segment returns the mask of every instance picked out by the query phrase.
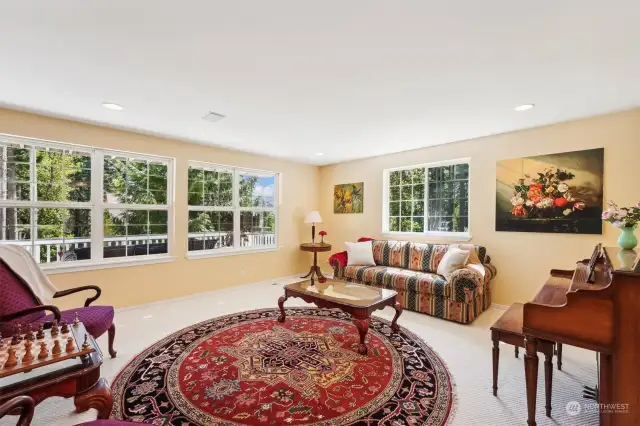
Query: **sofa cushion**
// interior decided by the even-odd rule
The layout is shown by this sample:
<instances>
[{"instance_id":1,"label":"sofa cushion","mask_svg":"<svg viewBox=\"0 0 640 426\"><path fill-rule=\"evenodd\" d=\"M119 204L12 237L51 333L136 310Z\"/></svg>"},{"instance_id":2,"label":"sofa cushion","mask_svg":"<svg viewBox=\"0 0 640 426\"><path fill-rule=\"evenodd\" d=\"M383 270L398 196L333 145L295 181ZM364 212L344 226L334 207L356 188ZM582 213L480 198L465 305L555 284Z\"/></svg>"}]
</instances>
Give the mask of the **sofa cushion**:
<instances>
[{"instance_id":1,"label":"sofa cushion","mask_svg":"<svg viewBox=\"0 0 640 426\"><path fill-rule=\"evenodd\" d=\"M344 270L344 278L350 281L354 281L376 286L412 293L426 293L435 295L439 297L449 297L450 289L443 277L432 273L425 273L399 268L380 266L347 266Z\"/></svg>"},{"instance_id":2,"label":"sofa cushion","mask_svg":"<svg viewBox=\"0 0 640 426\"><path fill-rule=\"evenodd\" d=\"M373 254L376 265L388 266L402 268L408 268L409 262L409 247L410 243L407 241L375 240L374 240L372 245L373 249Z\"/></svg>"},{"instance_id":3,"label":"sofa cushion","mask_svg":"<svg viewBox=\"0 0 640 426\"><path fill-rule=\"evenodd\" d=\"M441 260L449 249L449 245L439 245L423 243L410 243L409 247L410 259L408 269L416 271L435 273Z\"/></svg>"}]
</instances>

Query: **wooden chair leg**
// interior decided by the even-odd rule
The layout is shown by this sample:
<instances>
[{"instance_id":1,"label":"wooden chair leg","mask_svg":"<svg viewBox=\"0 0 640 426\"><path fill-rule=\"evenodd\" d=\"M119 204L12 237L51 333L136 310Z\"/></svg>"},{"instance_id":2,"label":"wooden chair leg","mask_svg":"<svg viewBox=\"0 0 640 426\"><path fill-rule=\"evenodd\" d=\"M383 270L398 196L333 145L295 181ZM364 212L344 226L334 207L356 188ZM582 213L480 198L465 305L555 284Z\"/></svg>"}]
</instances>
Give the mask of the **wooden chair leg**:
<instances>
[{"instance_id":1,"label":"wooden chair leg","mask_svg":"<svg viewBox=\"0 0 640 426\"><path fill-rule=\"evenodd\" d=\"M545 402L546 416L551 418L551 406L552 384L553 365L552 360L553 354L545 354L544 369L545 367Z\"/></svg>"},{"instance_id":2,"label":"wooden chair leg","mask_svg":"<svg viewBox=\"0 0 640 426\"><path fill-rule=\"evenodd\" d=\"M517 346L515 346L515 358L519 358L519 347Z\"/></svg>"},{"instance_id":3,"label":"wooden chair leg","mask_svg":"<svg viewBox=\"0 0 640 426\"><path fill-rule=\"evenodd\" d=\"M493 351L492 349L493 357L493 395L497 397L497 390L498 389L497 382L498 378L499 356L499 340L493 340Z\"/></svg>"},{"instance_id":4,"label":"wooden chair leg","mask_svg":"<svg viewBox=\"0 0 640 426\"><path fill-rule=\"evenodd\" d=\"M558 343L556 344L557 364L557 368L558 370L562 370L562 343Z\"/></svg>"},{"instance_id":5,"label":"wooden chair leg","mask_svg":"<svg viewBox=\"0 0 640 426\"><path fill-rule=\"evenodd\" d=\"M108 348L111 358L116 358L117 353L114 349L113 347L115 336L116 329L115 324L113 324L109 327L108 332L108 344L109 348Z\"/></svg>"}]
</instances>

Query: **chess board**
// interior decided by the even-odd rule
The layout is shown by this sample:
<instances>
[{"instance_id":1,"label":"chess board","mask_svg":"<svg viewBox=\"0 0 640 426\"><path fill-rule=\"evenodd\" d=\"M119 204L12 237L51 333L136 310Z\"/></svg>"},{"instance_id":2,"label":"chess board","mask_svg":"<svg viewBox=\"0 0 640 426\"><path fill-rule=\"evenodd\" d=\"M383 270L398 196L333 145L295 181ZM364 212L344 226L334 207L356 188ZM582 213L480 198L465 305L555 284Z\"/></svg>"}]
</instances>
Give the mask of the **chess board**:
<instances>
[{"instance_id":1,"label":"chess board","mask_svg":"<svg viewBox=\"0 0 640 426\"><path fill-rule=\"evenodd\" d=\"M53 336L51 329L43 330L44 336L43 338L38 339L35 331L34 334L30 351L33 359L30 361L22 362L27 352L25 348L26 333L20 334L21 339L18 344L12 345L13 336L9 337L3 337L0 342L0 378L31 370L65 360L83 356L96 351L92 344L83 350L82 346L85 339L86 330L81 322L75 325L68 325L68 330L65 334L60 329L57 335ZM5 366L9 357L9 348L14 349L17 363L15 366ZM41 343L46 344L47 356L41 359L39 357L41 350ZM55 355L51 353L56 341L59 341L60 349L60 353ZM68 338L72 338L72 350L67 350ZM93 339L88 336L88 341L93 343Z\"/></svg>"}]
</instances>

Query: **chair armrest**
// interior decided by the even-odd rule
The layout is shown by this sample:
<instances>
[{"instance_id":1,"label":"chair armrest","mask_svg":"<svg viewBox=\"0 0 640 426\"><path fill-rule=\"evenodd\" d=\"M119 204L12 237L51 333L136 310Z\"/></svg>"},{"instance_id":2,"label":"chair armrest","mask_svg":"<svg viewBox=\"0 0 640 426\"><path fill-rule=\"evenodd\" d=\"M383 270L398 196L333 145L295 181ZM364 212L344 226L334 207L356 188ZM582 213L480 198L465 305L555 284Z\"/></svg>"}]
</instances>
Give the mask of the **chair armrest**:
<instances>
[{"instance_id":1,"label":"chair armrest","mask_svg":"<svg viewBox=\"0 0 640 426\"><path fill-rule=\"evenodd\" d=\"M57 292L53 295L53 298L63 297L72 294L82 291L89 290L93 290L97 293L93 297L87 298L85 302L84 307L88 307L91 303L97 300L101 296L101 291L100 287L93 285L87 285L66 290L62 290Z\"/></svg>"},{"instance_id":2,"label":"chair armrest","mask_svg":"<svg viewBox=\"0 0 640 426\"><path fill-rule=\"evenodd\" d=\"M332 254L328 260L329 263L332 267L334 271L334 278L341 279L343 275L344 269L347 265L348 261L347 252L343 251L344 252L340 252Z\"/></svg>"},{"instance_id":3,"label":"chair armrest","mask_svg":"<svg viewBox=\"0 0 640 426\"><path fill-rule=\"evenodd\" d=\"M20 311L9 314L8 315L0 316L0 322L9 322L15 319L31 314L41 311L45 311L47 310L52 312L56 320L59 321L61 320L61 313L59 309L55 306L51 305L41 305L34 307L30 308Z\"/></svg>"},{"instance_id":4,"label":"chair armrest","mask_svg":"<svg viewBox=\"0 0 640 426\"><path fill-rule=\"evenodd\" d=\"M17 426L29 426L33 418L35 406L33 399L28 396L20 396L13 398L0 406L0 418L4 417L7 414L17 409L21 410Z\"/></svg>"}]
</instances>

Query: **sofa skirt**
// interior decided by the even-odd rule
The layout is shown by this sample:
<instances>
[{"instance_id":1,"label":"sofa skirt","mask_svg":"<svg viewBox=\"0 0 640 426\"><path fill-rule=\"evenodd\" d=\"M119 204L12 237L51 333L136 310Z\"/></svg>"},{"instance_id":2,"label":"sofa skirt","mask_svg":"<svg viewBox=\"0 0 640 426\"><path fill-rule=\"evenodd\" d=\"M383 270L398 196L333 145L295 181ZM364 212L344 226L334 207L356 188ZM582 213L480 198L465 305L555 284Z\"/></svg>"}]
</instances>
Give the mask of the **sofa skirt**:
<instances>
[{"instance_id":1,"label":"sofa skirt","mask_svg":"<svg viewBox=\"0 0 640 426\"><path fill-rule=\"evenodd\" d=\"M474 295L470 298L468 302L458 302L448 298L440 297L432 294L411 292L404 289L393 289L398 293L397 300L402 306L405 309L465 324L473 322L480 314L491 306L491 293L489 283L480 291L476 291ZM343 277L342 279L352 282L359 282L355 280L347 279ZM360 284L371 285L367 283Z\"/></svg>"}]
</instances>

